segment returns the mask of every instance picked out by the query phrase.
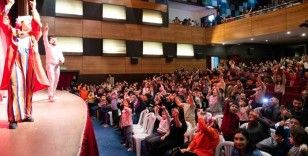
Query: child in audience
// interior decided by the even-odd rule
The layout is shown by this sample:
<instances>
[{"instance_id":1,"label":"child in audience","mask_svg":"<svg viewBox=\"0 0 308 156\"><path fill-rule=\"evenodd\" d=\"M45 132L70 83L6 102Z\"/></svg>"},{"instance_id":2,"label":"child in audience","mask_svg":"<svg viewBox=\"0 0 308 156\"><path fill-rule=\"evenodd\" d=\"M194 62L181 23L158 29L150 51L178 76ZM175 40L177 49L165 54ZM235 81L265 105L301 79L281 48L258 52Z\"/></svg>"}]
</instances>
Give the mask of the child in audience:
<instances>
[{"instance_id":1,"label":"child in audience","mask_svg":"<svg viewBox=\"0 0 308 156\"><path fill-rule=\"evenodd\" d=\"M237 113L238 116L240 121L240 124L242 124L248 121L248 113L250 109L250 108L247 103L244 99L240 99L239 102L239 111Z\"/></svg>"},{"instance_id":2,"label":"child in audience","mask_svg":"<svg viewBox=\"0 0 308 156\"><path fill-rule=\"evenodd\" d=\"M120 127L123 129L124 133L124 139L123 139L125 143L124 145L129 148L128 149L127 151L132 151L132 145L133 147L132 138L132 127L133 123L132 118L132 109L130 107L129 103L129 99L124 99L122 103L122 104L124 107L122 111Z\"/></svg>"},{"instance_id":3,"label":"child in audience","mask_svg":"<svg viewBox=\"0 0 308 156\"><path fill-rule=\"evenodd\" d=\"M239 126L239 118L236 113L237 113L238 109L239 108L237 103L227 98L225 101L225 105L223 117L221 128L221 130L226 141L232 141L235 133Z\"/></svg>"}]
</instances>

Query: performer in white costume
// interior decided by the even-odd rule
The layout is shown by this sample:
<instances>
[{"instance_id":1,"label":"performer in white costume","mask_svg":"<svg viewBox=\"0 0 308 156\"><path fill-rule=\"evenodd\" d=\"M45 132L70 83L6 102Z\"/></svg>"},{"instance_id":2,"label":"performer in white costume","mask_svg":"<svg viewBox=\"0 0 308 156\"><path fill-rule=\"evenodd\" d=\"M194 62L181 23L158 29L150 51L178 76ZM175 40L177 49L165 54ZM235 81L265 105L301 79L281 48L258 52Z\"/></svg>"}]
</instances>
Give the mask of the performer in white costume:
<instances>
[{"instance_id":1,"label":"performer in white costume","mask_svg":"<svg viewBox=\"0 0 308 156\"><path fill-rule=\"evenodd\" d=\"M60 65L64 63L65 60L62 52L60 48L56 45L57 41L57 38L53 36L50 36L48 41L48 31L49 29L47 24L44 28L43 33L43 38L46 54L46 68L48 77L50 84L49 88L48 89L48 96L49 102L54 102L54 98L55 94L59 79L60 73Z\"/></svg>"}]
</instances>

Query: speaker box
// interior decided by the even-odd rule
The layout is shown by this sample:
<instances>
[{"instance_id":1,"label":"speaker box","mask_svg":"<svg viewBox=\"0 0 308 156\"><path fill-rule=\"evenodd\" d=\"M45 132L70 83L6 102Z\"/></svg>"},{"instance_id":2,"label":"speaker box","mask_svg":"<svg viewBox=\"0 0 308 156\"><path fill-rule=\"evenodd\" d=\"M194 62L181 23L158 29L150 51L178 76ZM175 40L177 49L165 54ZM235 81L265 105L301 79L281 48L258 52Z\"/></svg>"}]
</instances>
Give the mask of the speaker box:
<instances>
[{"instance_id":1,"label":"speaker box","mask_svg":"<svg viewBox=\"0 0 308 156\"><path fill-rule=\"evenodd\" d=\"M203 57L203 53L198 52L196 53L195 54L195 58L198 59L202 59Z\"/></svg>"},{"instance_id":2,"label":"speaker box","mask_svg":"<svg viewBox=\"0 0 308 156\"><path fill-rule=\"evenodd\" d=\"M173 61L173 57L174 56L168 55L166 57L166 62L169 63Z\"/></svg>"},{"instance_id":3,"label":"speaker box","mask_svg":"<svg viewBox=\"0 0 308 156\"><path fill-rule=\"evenodd\" d=\"M131 64L138 64L138 57L131 57Z\"/></svg>"}]
</instances>

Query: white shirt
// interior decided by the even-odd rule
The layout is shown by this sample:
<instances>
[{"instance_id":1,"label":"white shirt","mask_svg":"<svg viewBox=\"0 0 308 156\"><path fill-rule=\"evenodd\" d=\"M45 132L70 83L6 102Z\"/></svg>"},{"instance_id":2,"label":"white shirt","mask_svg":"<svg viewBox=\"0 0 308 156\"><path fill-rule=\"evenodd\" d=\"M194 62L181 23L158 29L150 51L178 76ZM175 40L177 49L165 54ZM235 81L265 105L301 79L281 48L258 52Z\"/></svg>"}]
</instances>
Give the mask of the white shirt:
<instances>
[{"instance_id":1,"label":"white shirt","mask_svg":"<svg viewBox=\"0 0 308 156\"><path fill-rule=\"evenodd\" d=\"M62 52L58 46L51 45L48 41L47 36L45 36L43 37L44 43L46 54L46 62L48 63L57 65L61 63L60 62L64 63L65 60Z\"/></svg>"}]
</instances>

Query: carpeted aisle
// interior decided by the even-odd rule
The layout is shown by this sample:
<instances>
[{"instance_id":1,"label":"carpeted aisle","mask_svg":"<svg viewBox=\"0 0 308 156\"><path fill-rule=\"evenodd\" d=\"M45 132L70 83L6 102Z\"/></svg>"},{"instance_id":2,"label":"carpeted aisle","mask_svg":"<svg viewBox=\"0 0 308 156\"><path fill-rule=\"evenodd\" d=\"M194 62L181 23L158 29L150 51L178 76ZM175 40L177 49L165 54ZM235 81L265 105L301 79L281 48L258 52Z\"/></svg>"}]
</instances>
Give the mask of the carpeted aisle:
<instances>
[{"instance_id":1,"label":"carpeted aisle","mask_svg":"<svg viewBox=\"0 0 308 156\"><path fill-rule=\"evenodd\" d=\"M105 128L100 126L98 122L96 120L92 120L98 147L100 156L134 156L136 155L134 151L128 152L127 153L127 149L121 145L120 140L120 133L116 131L111 127Z\"/></svg>"}]
</instances>

